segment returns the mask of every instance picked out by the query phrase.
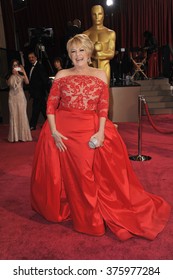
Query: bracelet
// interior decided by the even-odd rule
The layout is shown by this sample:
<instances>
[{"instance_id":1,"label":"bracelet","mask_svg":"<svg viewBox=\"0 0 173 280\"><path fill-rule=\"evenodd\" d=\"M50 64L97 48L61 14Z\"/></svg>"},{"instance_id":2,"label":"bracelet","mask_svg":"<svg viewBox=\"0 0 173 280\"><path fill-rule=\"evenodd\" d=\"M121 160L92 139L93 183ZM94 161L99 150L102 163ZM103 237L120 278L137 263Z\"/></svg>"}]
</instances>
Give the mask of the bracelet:
<instances>
[{"instance_id":1,"label":"bracelet","mask_svg":"<svg viewBox=\"0 0 173 280\"><path fill-rule=\"evenodd\" d=\"M54 137L56 136L56 132L54 132L51 134L53 138Z\"/></svg>"}]
</instances>

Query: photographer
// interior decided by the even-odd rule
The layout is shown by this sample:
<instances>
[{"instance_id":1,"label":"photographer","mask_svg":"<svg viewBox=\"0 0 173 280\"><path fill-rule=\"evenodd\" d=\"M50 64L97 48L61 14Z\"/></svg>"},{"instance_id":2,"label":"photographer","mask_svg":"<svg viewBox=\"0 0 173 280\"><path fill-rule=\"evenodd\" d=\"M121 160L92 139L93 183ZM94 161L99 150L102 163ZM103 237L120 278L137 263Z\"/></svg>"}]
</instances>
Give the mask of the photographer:
<instances>
[{"instance_id":1,"label":"photographer","mask_svg":"<svg viewBox=\"0 0 173 280\"><path fill-rule=\"evenodd\" d=\"M8 140L9 142L28 141L32 141L32 139L26 110L27 108L27 103L23 88L23 84L29 84L29 81L23 66L21 65L20 64L18 60L14 59L11 63L11 68L9 73L6 77L6 80L9 87L9 97L8 101L9 105L9 113L10 117L9 122L9 131Z\"/></svg>"}]
</instances>

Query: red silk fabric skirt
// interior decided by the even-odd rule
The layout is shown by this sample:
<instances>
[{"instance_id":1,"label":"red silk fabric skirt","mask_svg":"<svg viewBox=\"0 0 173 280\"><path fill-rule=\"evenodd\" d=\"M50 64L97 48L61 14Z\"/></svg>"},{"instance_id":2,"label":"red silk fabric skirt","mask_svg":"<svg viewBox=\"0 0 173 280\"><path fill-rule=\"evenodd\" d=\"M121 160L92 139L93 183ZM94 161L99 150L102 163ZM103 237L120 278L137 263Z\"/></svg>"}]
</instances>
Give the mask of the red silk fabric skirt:
<instances>
[{"instance_id":1,"label":"red silk fabric skirt","mask_svg":"<svg viewBox=\"0 0 173 280\"><path fill-rule=\"evenodd\" d=\"M56 115L57 130L69 139L64 141L67 147L67 151L60 153L55 144L47 120L42 129L36 148L33 165L31 184L31 200L32 208L39 213L46 219L53 222L60 222L67 219L72 219L75 231L93 235L103 235L105 231L106 224L116 236L121 240L125 240L136 235L153 240L161 230L162 231L168 219L170 211L170 206L160 197L145 191L143 187L138 180L132 168L125 145L112 122L108 120L106 121L104 146L96 149L89 148L88 143L89 139L98 130L98 117L96 113L92 112L76 110L57 110Z\"/></svg>"}]
</instances>

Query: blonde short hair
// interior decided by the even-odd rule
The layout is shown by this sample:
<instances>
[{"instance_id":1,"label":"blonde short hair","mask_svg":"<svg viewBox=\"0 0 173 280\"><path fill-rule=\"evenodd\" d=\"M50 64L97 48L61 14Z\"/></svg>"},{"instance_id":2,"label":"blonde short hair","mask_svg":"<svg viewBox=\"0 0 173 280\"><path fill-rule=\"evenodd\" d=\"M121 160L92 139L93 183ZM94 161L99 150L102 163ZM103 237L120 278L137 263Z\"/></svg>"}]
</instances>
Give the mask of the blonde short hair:
<instances>
[{"instance_id":1,"label":"blonde short hair","mask_svg":"<svg viewBox=\"0 0 173 280\"><path fill-rule=\"evenodd\" d=\"M90 39L86 34L79 34L75 35L75 36L68 40L67 45L67 51L70 58L71 58L71 51L70 53L73 44L80 45L85 49L87 53L91 56L94 49L94 47L93 43Z\"/></svg>"}]
</instances>

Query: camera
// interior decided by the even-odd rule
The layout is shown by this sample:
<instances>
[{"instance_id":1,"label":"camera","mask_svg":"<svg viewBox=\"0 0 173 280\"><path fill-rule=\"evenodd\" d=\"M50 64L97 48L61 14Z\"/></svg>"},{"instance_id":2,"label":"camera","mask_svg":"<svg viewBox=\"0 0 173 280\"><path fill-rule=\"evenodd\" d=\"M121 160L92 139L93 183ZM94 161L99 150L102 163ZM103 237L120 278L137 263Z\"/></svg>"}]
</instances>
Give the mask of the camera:
<instances>
[{"instance_id":1,"label":"camera","mask_svg":"<svg viewBox=\"0 0 173 280\"><path fill-rule=\"evenodd\" d=\"M21 71L21 69L22 68L18 67L13 68L17 71Z\"/></svg>"}]
</instances>

